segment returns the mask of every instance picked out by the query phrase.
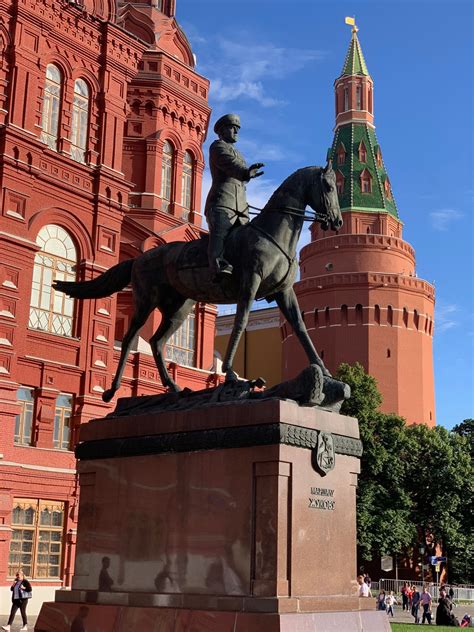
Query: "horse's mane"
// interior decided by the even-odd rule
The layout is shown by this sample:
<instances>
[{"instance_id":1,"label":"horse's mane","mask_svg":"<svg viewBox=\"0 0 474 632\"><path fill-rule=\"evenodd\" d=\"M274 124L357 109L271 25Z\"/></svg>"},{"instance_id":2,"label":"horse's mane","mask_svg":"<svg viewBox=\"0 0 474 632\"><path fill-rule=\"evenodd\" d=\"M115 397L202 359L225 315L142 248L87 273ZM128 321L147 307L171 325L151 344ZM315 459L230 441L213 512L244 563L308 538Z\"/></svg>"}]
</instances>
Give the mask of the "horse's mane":
<instances>
[{"instance_id":1,"label":"horse's mane","mask_svg":"<svg viewBox=\"0 0 474 632\"><path fill-rule=\"evenodd\" d=\"M323 168L318 166L309 166L298 169L287 177L283 182L273 193L261 211L261 213L270 212L282 207L283 199L287 202L289 198L293 198L295 193L300 191L302 187L307 184L308 175L312 175L315 183L320 179L313 177L317 174L320 174Z\"/></svg>"}]
</instances>

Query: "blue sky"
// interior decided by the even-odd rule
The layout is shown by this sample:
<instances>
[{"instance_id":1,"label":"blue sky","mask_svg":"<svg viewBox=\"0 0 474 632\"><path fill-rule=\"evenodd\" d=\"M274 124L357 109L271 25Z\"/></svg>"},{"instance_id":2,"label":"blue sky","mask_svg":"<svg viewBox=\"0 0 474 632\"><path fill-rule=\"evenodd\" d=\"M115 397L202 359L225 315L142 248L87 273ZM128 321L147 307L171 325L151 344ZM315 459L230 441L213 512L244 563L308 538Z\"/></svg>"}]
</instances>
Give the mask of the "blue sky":
<instances>
[{"instance_id":1,"label":"blue sky","mask_svg":"<svg viewBox=\"0 0 474 632\"><path fill-rule=\"evenodd\" d=\"M177 19L190 41L197 59L197 71L211 80L210 104L213 109L210 131L216 118L229 111L240 113L242 125L238 146L248 162L263 161L266 175L248 185L249 202L261 206L285 177L301 166L324 163L327 149L332 144L334 121L333 82L340 73L351 36L350 27L344 24L344 17L355 15L363 53L374 84L374 109L376 130L404 228L404 237L416 250L418 276L436 285L436 302L434 348L437 422L448 427L474 415L474 340L473 177L473 3L436 0L363 1L311 0L177 0ZM215 139L211 130L205 147ZM204 191L210 179L205 173ZM301 243L309 240L306 232Z\"/></svg>"}]
</instances>

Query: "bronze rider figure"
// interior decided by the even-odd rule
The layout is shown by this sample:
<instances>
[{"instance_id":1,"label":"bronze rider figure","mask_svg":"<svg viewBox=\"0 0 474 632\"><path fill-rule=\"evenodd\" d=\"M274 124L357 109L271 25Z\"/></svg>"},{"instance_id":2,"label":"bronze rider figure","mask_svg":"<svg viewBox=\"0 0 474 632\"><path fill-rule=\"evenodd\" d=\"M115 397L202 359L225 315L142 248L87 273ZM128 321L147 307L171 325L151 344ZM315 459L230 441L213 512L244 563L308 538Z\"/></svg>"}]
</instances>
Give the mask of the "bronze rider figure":
<instances>
[{"instance_id":1,"label":"bronze rider figure","mask_svg":"<svg viewBox=\"0 0 474 632\"><path fill-rule=\"evenodd\" d=\"M264 171L259 171L264 165L260 163L255 163L248 167L243 156L234 146L236 142L240 128L240 117L235 114L227 114L218 119L214 126L214 132L220 137L211 144L209 152L209 163L212 179L212 184L207 197L205 207L205 213L209 228L209 241L208 256L212 277L217 282L223 275L232 274L233 267L224 257L225 240L229 232L237 222L245 225L249 220L249 215L245 184L251 179L262 175Z\"/></svg>"}]
</instances>

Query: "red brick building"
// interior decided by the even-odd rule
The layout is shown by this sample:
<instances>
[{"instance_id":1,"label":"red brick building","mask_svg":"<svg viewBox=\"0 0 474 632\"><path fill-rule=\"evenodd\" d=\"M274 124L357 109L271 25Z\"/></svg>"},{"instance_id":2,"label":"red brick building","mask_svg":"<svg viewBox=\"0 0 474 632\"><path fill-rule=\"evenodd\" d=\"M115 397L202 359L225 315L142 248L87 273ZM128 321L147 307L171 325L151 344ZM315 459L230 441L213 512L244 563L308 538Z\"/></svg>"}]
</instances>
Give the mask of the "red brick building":
<instances>
[{"instance_id":1,"label":"red brick building","mask_svg":"<svg viewBox=\"0 0 474 632\"><path fill-rule=\"evenodd\" d=\"M54 278L88 280L124 258L132 257L157 244L200 236L200 203L203 162L202 146L209 121L208 81L195 72L192 51L174 16L174 0L150 0L129 4L106 0L11 0L0 4L0 168L1 190L0 235L0 611L6 612L10 596L4 589L20 565L33 581L37 606L61 584L68 586L73 568L78 491L73 450L78 425L112 410L100 397L109 384L118 359L119 342L130 316L130 292L95 301L76 302L51 288ZM174 336L168 349L172 370L182 384L197 388L214 382L212 369L215 308L198 304L194 314ZM156 315L150 318L127 365L120 395L155 393L162 388L146 342L158 324Z\"/></svg>"}]
</instances>

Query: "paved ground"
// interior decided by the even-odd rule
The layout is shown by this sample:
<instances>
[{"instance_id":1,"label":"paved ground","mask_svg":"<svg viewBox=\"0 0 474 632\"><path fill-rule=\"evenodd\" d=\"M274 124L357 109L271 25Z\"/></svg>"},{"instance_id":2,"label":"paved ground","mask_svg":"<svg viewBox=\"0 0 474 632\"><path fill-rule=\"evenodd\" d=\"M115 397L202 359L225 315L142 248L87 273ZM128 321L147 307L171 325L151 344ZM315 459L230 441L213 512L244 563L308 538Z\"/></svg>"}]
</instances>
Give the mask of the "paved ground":
<instances>
[{"instance_id":1,"label":"paved ground","mask_svg":"<svg viewBox=\"0 0 474 632\"><path fill-rule=\"evenodd\" d=\"M414 620L410 612L404 611L402 610L401 606L395 606L394 611L394 616L393 620L390 616L390 621L401 623L414 623ZM474 618L474 604L468 605L461 604L454 607L454 614L460 621L466 612ZM433 621L435 615L436 609L433 605Z\"/></svg>"},{"instance_id":2,"label":"paved ground","mask_svg":"<svg viewBox=\"0 0 474 632\"><path fill-rule=\"evenodd\" d=\"M410 613L402 610L400 606L395 606L394 615L393 620L390 616L390 621L400 623L413 623L414 621ZM470 614L474 619L474 604L470 605L464 605L462 604L455 607L454 610L456 616L460 621L465 613ZM22 626L20 613L17 613L11 632L18 632ZM37 618L36 616L28 616L28 624L31 631L32 632ZM8 619L8 614L0 615L0 626L5 625Z\"/></svg>"}]
</instances>

